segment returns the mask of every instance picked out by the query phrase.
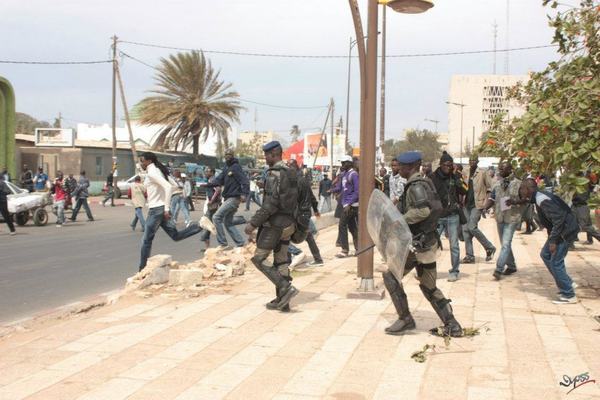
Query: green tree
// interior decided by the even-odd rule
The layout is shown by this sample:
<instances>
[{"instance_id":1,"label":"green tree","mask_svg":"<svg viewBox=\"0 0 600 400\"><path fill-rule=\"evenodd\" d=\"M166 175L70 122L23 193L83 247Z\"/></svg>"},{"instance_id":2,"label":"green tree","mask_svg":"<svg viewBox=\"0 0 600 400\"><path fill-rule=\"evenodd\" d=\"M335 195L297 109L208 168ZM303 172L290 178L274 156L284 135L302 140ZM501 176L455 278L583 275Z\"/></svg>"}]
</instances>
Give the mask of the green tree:
<instances>
[{"instance_id":1,"label":"green tree","mask_svg":"<svg viewBox=\"0 0 600 400\"><path fill-rule=\"evenodd\" d=\"M405 132L405 139L401 140L388 139L384 143L383 147L386 163L388 163L399 154L408 151L418 151L422 153L424 163L425 162L432 162L440 157L442 150L442 146L438 139L439 139L439 135L426 129L422 130L418 129L410 129Z\"/></svg>"},{"instance_id":2,"label":"green tree","mask_svg":"<svg viewBox=\"0 0 600 400\"><path fill-rule=\"evenodd\" d=\"M518 85L511 90L510 96L526 106L525 115L503 124L498 119L484 136L478 151L516 160L536 173L550 173L561 172L560 190L567 198L577 191L583 192L587 187L588 180L580 175L589 169L596 174L600 172L600 6L594 0L581 0L578 7L564 6L555 1L544 0L542 4L558 10L554 17L549 17L549 25L554 28L554 37L552 42L558 45L559 59L550 63L543 71L532 74L526 83Z\"/></svg>"},{"instance_id":3,"label":"green tree","mask_svg":"<svg viewBox=\"0 0 600 400\"><path fill-rule=\"evenodd\" d=\"M217 134L218 141L224 149L229 146L228 133L232 122L239 122L239 113L242 108L238 100L239 94L232 89L232 85L219 79L220 72L214 70L211 63L201 51L179 52L166 58L162 58L155 77L157 88L151 91L154 95L143 99L138 105L139 117L142 124L152 125L153 124L166 126L158 135L152 147L159 149L183 147L192 141L194 155L198 154L200 140L206 141L210 130Z\"/></svg>"}]
</instances>

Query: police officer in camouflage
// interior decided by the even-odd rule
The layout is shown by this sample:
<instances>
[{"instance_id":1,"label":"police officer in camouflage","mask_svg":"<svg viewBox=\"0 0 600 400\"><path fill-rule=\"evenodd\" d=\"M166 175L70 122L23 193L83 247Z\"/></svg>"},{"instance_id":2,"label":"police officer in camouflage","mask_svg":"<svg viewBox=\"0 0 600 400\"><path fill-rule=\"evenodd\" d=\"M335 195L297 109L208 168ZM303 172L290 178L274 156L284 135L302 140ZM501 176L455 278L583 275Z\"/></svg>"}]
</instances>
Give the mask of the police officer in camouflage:
<instances>
[{"instance_id":1,"label":"police officer in camouflage","mask_svg":"<svg viewBox=\"0 0 600 400\"><path fill-rule=\"evenodd\" d=\"M251 261L276 287L276 298L266 304L267 309L289 311L289 303L292 297L298 294L298 290L292 285L289 267L288 248L292 236L296 230L296 215L298 204L298 184L296 171L289 169L282 160L282 148L279 142L273 141L262 146L268 167L264 190L264 199L262 205L251 219L245 229L245 233L250 237L257 228L256 251ZM273 266L268 266L263 263L273 251Z\"/></svg>"},{"instance_id":2,"label":"police officer in camouflage","mask_svg":"<svg viewBox=\"0 0 600 400\"><path fill-rule=\"evenodd\" d=\"M420 289L444 324L443 330L439 332L437 328L431 329L430 333L459 337L463 335L462 327L454 317L450 302L436 286L437 273L436 268L436 260L439 254L440 242L436 229L438 219L443 211L439 197L431 180L427 177L422 176L419 172L421 164L421 154L417 152L405 152L396 158L400 166L400 175L407 180L404 192L398 205L413 235L413 246L406 262L404 270L404 276L416 268ZM385 329L387 334L400 335L408 330L415 329L415 322L410 312L406 295L401 281L398 281L391 271L385 271L383 275L384 284L390 295L399 317L392 325Z\"/></svg>"}]
</instances>

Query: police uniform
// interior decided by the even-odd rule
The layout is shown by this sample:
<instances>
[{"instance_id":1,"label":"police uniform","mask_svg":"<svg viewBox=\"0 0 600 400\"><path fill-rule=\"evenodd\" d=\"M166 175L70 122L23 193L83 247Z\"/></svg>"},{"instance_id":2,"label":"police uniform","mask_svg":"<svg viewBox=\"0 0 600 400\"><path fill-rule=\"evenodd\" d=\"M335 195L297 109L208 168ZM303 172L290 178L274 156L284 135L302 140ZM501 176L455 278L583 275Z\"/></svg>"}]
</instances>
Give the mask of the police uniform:
<instances>
[{"instance_id":1,"label":"police uniform","mask_svg":"<svg viewBox=\"0 0 600 400\"><path fill-rule=\"evenodd\" d=\"M264 197L262 205L251 219L249 224L259 229L256 243L257 247L254 255L251 260L258 270L264 274L276 287L276 298L266 305L268 309L278 309L284 311L289 310L289 300L299 292L291 283L288 254L288 247L292 236L296 230L295 217L298 201L298 184L296 171L289 169L282 160L267 170L264 191ZM268 152L281 146L276 140L263 146L263 151ZM273 251L273 266L268 266L263 263Z\"/></svg>"},{"instance_id":2,"label":"police uniform","mask_svg":"<svg viewBox=\"0 0 600 400\"><path fill-rule=\"evenodd\" d=\"M414 250L409 253L404 270L404 276L416 268L420 289L444 324L443 334L458 337L463 335L462 328L453 315L450 300L446 298L436 285L437 274L436 267L436 260L439 254L440 245L436 230L438 215L434 215L436 210L441 209L441 204L435 204L440 201L433 185L429 178L421 176L418 171L409 178L398 206L413 234L413 246ZM415 329L415 323L409 309L407 297L402 284L390 271L385 271L383 275L384 284L390 295L399 317L397 321L386 329L386 333L396 335L402 334L406 330ZM397 157L397 161L401 164L412 164L421 161L421 155L417 152L406 152ZM437 329L432 329L431 333L437 333Z\"/></svg>"}]
</instances>

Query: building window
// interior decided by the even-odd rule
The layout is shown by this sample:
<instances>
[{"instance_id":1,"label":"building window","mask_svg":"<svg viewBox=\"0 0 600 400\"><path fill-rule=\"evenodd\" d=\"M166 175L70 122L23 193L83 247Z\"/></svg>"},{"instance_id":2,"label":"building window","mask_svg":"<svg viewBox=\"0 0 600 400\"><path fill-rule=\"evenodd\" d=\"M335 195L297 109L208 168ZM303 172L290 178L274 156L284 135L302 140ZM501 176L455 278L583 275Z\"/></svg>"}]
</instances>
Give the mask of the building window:
<instances>
[{"instance_id":1,"label":"building window","mask_svg":"<svg viewBox=\"0 0 600 400\"><path fill-rule=\"evenodd\" d=\"M509 87L507 86L485 86L483 89L482 126L484 132L490 129L493 120L496 115L502 113L508 113L509 109L509 100L506 98Z\"/></svg>"},{"instance_id":2,"label":"building window","mask_svg":"<svg viewBox=\"0 0 600 400\"><path fill-rule=\"evenodd\" d=\"M102 173L103 167L103 162L102 157L96 157L95 172L96 176L101 176L104 174Z\"/></svg>"}]
</instances>

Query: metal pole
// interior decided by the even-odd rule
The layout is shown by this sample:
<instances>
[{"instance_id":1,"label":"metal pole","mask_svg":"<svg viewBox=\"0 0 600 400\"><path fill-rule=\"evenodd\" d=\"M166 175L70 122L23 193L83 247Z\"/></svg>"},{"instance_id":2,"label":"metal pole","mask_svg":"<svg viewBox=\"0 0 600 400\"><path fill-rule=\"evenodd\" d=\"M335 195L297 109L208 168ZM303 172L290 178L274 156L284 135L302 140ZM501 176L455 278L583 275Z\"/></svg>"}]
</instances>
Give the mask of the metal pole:
<instances>
[{"instance_id":1,"label":"metal pole","mask_svg":"<svg viewBox=\"0 0 600 400\"><path fill-rule=\"evenodd\" d=\"M367 47L365 71L366 91L364 112L361 118L365 120L360 137L360 146L361 150L359 168L359 249L365 249L373 244L367 230L367 216L368 202L374 187L373 182L375 166L376 136L377 80L378 0L369 0L368 7ZM357 256L358 266L358 274L361 279L360 290L373 290L374 286L373 277L373 249Z\"/></svg>"},{"instance_id":2,"label":"metal pole","mask_svg":"<svg viewBox=\"0 0 600 400\"><path fill-rule=\"evenodd\" d=\"M112 65L113 65L112 84L112 151L113 163L116 158L117 141L116 138L116 66L117 60L116 61L117 48L117 36L115 35L112 37L113 41L112 48L113 52Z\"/></svg>"},{"instance_id":3,"label":"metal pole","mask_svg":"<svg viewBox=\"0 0 600 400\"><path fill-rule=\"evenodd\" d=\"M460 162L462 163L462 150L463 152L462 143L462 130L463 112L465 106L466 105L462 104L460 106L460 158L461 158Z\"/></svg>"},{"instance_id":4,"label":"metal pole","mask_svg":"<svg viewBox=\"0 0 600 400\"><path fill-rule=\"evenodd\" d=\"M348 138L349 130L349 106L350 90L351 68L351 55L353 44L353 40L354 39L350 38L349 46L348 61L347 83L347 94L346 115L346 135Z\"/></svg>"},{"instance_id":5,"label":"metal pole","mask_svg":"<svg viewBox=\"0 0 600 400\"><path fill-rule=\"evenodd\" d=\"M331 130L330 145L329 143L328 149L330 156L330 168L329 173L331 177L332 175L334 163L334 107L335 107L333 98L332 97L330 102L331 106Z\"/></svg>"},{"instance_id":6,"label":"metal pole","mask_svg":"<svg viewBox=\"0 0 600 400\"><path fill-rule=\"evenodd\" d=\"M387 6L385 3L381 6L383 7L382 22L382 41L381 74L381 84L380 117L380 134L379 147L381 159L379 160L382 166L385 165L385 161L384 157L383 148L385 140L385 84L386 62L386 12Z\"/></svg>"}]
</instances>

